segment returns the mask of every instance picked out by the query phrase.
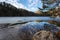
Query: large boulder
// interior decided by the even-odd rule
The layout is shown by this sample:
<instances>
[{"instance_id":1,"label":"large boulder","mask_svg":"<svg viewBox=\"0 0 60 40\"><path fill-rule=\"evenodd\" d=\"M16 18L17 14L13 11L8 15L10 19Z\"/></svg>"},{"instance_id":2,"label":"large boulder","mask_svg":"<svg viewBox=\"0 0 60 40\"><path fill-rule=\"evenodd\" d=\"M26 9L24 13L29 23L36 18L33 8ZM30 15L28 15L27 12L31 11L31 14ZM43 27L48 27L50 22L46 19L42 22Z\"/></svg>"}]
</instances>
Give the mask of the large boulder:
<instances>
[{"instance_id":1,"label":"large boulder","mask_svg":"<svg viewBox=\"0 0 60 40\"><path fill-rule=\"evenodd\" d=\"M56 25L50 24L47 22L28 22L30 23L26 23L19 31L20 38L22 38L24 40L32 40L32 36L37 32L43 30L49 31L53 33L55 33L59 30ZM22 37L22 35L23 35L23 36Z\"/></svg>"}]
</instances>

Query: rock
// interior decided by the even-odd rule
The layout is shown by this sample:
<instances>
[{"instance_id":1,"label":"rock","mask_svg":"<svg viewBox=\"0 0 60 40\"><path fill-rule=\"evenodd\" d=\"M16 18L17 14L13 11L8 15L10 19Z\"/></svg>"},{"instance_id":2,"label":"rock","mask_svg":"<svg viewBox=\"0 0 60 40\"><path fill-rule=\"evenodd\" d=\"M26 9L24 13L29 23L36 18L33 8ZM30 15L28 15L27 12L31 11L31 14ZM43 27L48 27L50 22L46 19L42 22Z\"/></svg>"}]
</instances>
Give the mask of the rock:
<instances>
[{"instance_id":1,"label":"rock","mask_svg":"<svg viewBox=\"0 0 60 40\"><path fill-rule=\"evenodd\" d=\"M0 24L0 29L7 28L9 24L10 23L3 23L5 24Z\"/></svg>"},{"instance_id":2,"label":"rock","mask_svg":"<svg viewBox=\"0 0 60 40\"><path fill-rule=\"evenodd\" d=\"M0 40L21 40L19 36L21 36L17 33L20 33L18 31L20 28L20 24L19 26L17 25L16 24L13 28L9 26L9 28L1 29L0 32ZM16 27L15 28L15 26L16 26Z\"/></svg>"},{"instance_id":3,"label":"rock","mask_svg":"<svg viewBox=\"0 0 60 40\"><path fill-rule=\"evenodd\" d=\"M33 40L58 40L56 36L56 34L55 36L52 32L48 31L42 30L40 31L35 33L32 39Z\"/></svg>"},{"instance_id":4,"label":"rock","mask_svg":"<svg viewBox=\"0 0 60 40\"><path fill-rule=\"evenodd\" d=\"M10 27L10 26L8 26L9 27L3 30L3 29L0 30L0 40L32 40L32 38L35 33L42 30L47 30L48 28L51 29L49 31L51 31L51 32L56 32L57 30L59 30L57 27L57 26L49 24L48 22L29 22L29 23L24 24L22 26L21 25L15 25L15 26L12 26ZM47 25L47 28L46 28L46 25ZM12 27L14 27L12 28Z\"/></svg>"},{"instance_id":5,"label":"rock","mask_svg":"<svg viewBox=\"0 0 60 40\"><path fill-rule=\"evenodd\" d=\"M32 40L33 35L37 32L42 30L46 30L54 33L58 31L59 30L56 25L53 25L46 22L39 22L41 23L37 22L30 22L28 23L27 23L24 25L23 26L19 31L20 33L19 34L21 39L26 40ZM47 29L46 27L47 24ZM22 35L23 35L23 36L22 37Z\"/></svg>"},{"instance_id":6,"label":"rock","mask_svg":"<svg viewBox=\"0 0 60 40\"><path fill-rule=\"evenodd\" d=\"M60 37L60 31L59 29L56 33L56 35L59 39Z\"/></svg>"}]
</instances>

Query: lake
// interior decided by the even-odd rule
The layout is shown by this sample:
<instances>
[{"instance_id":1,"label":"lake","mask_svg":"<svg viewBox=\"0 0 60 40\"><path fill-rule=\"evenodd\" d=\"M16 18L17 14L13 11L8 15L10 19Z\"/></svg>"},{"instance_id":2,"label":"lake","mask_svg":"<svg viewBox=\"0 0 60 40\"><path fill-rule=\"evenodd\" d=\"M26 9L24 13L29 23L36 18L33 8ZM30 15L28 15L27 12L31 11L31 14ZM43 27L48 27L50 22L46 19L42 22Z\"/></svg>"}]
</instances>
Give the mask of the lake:
<instances>
[{"instance_id":1,"label":"lake","mask_svg":"<svg viewBox=\"0 0 60 40\"><path fill-rule=\"evenodd\" d=\"M22 22L29 21L40 20L52 20L54 19L50 17L0 17L0 23L11 23ZM56 17L54 20L60 22L60 17Z\"/></svg>"}]
</instances>

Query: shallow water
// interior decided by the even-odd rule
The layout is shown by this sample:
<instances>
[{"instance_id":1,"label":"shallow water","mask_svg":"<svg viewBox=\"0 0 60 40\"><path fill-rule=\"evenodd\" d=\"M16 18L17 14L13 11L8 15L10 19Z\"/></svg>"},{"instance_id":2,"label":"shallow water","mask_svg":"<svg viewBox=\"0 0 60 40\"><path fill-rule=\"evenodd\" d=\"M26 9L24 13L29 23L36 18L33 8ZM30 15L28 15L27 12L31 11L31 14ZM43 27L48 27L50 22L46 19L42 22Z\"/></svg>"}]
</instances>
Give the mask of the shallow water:
<instances>
[{"instance_id":1,"label":"shallow water","mask_svg":"<svg viewBox=\"0 0 60 40\"><path fill-rule=\"evenodd\" d=\"M0 17L0 23L11 23L22 22L29 21L40 20L53 20L53 18L49 17ZM55 18L54 20L60 22L60 16L59 18Z\"/></svg>"}]
</instances>

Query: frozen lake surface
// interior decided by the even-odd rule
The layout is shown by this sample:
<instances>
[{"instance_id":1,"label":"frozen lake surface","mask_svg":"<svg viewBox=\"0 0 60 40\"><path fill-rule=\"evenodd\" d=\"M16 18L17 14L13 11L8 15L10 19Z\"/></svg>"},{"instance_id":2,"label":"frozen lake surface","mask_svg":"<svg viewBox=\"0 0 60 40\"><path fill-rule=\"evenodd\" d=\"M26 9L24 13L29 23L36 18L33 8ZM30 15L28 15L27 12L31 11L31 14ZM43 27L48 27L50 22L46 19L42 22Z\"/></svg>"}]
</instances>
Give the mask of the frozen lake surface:
<instances>
[{"instance_id":1,"label":"frozen lake surface","mask_svg":"<svg viewBox=\"0 0 60 40\"><path fill-rule=\"evenodd\" d=\"M15 23L19 21L20 22L30 21L39 20L52 20L54 19L50 17L0 17L0 23ZM57 21L60 22L60 17L58 17L53 20Z\"/></svg>"}]
</instances>

